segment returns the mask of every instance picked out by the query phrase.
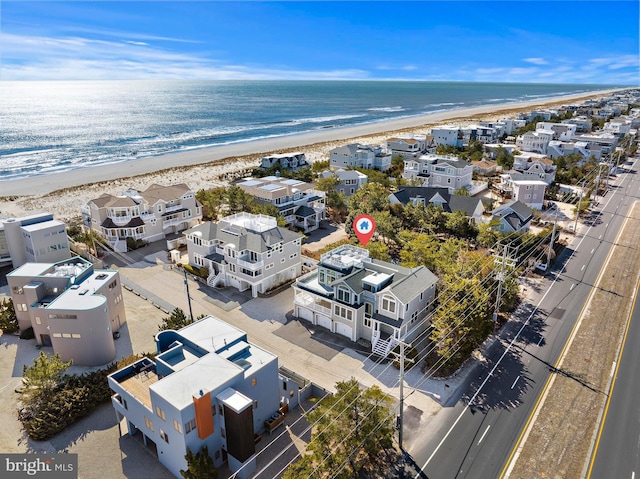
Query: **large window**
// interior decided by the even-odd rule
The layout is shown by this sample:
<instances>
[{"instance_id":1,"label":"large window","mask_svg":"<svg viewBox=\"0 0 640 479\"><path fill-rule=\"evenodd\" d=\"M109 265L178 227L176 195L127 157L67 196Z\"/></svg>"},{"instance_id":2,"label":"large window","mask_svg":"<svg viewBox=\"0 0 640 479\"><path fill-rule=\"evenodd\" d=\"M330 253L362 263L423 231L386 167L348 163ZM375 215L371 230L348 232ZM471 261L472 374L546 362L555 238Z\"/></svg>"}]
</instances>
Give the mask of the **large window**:
<instances>
[{"instance_id":1,"label":"large window","mask_svg":"<svg viewBox=\"0 0 640 479\"><path fill-rule=\"evenodd\" d=\"M350 303L351 299L351 295L349 290L345 288L340 287L337 291L337 298L338 300L346 303Z\"/></svg>"},{"instance_id":2,"label":"large window","mask_svg":"<svg viewBox=\"0 0 640 479\"><path fill-rule=\"evenodd\" d=\"M391 313L395 313L396 311L396 303L394 298L388 296L384 296L382 299L382 309Z\"/></svg>"}]
</instances>

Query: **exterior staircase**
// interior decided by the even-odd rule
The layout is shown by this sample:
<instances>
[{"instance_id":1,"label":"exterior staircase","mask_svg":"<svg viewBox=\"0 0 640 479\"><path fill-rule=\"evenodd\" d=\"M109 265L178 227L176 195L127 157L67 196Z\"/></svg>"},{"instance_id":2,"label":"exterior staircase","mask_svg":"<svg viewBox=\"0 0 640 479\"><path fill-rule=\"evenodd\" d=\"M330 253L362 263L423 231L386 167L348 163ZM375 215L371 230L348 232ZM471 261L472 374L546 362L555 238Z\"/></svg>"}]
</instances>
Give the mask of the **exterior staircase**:
<instances>
[{"instance_id":1,"label":"exterior staircase","mask_svg":"<svg viewBox=\"0 0 640 479\"><path fill-rule=\"evenodd\" d=\"M384 339L380 338L374 344L372 349L372 353L378 356L383 358L387 356L393 349L397 343L393 336L388 337L390 338Z\"/></svg>"},{"instance_id":2,"label":"exterior staircase","mask_svg":"<svg viewBox=\"0 0 640 479\"><path fill-rule=\"evenodd\" d=\"M222 279L221 276L223 275L220 273L216 273L212 270L208 277L207 278L207 285L213 288L217 286L219 284Z\"/></svg>"}]
</instances>

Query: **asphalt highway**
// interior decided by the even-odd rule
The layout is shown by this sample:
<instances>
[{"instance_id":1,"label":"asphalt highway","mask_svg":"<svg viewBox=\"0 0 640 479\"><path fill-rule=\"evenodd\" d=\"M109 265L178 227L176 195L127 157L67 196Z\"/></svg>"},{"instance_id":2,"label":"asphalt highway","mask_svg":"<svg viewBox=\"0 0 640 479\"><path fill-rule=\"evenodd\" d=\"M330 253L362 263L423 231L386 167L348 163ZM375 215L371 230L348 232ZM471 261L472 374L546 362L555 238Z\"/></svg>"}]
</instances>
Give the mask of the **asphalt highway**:
<instances>
[{"instance_id":1,"label":"asphalt highway","mask_svg":"<svg viewBox=\"0 0 640 479\"><path fill-rule=\"evenodd\" d=\"M586 230L579 232L577 240L559 256L544 282L541 290L536 292L539 299L533 304L523 304L501 332L500 339L486 355L486 361L476 367L469 387L455 405L443 408L432 422L429 430L424 432L424 440L416 442L408 452L429 479L452 478L474 478L483 479L499 477L551 374L564 373L556 368L557 362L592 290L631 203L639 197L639 190L633 167L628 165L629 172L618 175L605 197L600 198ZM607 477L631 477L630 475Z\"/></svg>"}]
</instances>

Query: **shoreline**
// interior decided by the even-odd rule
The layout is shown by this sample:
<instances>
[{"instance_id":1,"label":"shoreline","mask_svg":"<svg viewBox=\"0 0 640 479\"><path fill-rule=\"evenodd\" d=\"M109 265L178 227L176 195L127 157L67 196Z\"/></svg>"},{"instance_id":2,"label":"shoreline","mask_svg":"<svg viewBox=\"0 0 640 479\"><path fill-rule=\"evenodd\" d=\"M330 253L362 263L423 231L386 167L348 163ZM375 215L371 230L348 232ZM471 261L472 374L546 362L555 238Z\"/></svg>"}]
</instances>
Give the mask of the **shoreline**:
<instances>
[{"instance_id":1,"label":"shoreline","mask_svg":"<svg viewBox=\"0 0 640 479\"><path fill-rule=\"evenodd\" d=\"M144 189L153 183L169 184L186 183L194 191L223 185L227 183L224 176L257 167L260 157L270 153L302 150L310 162L328 158L328 150L341 144L366 141L381 142L386 138L401 133L425 133L434 126L450 123L467 123L511 115L538 107L549 107L587 99L601 97L623 89L611 89L600 91L554 97L532 101L500 104L457 109L352 126L329 129L164 154L120 162L0 182L0 217L16 216L37 211L50 211L61 217L79 216L82 204L105 193L117 195L127 188ZM77 205L76 213L71 215L70 204Z\"/></svg>"}]
</instances>

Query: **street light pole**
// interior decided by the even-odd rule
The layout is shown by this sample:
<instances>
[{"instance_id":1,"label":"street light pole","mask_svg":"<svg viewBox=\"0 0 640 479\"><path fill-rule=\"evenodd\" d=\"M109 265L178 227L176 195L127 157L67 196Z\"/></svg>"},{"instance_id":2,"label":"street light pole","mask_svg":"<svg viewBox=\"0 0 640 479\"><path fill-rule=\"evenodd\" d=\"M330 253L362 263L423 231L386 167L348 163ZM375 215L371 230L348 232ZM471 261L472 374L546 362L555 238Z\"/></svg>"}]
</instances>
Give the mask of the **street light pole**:
<instances>
[{"instance_id":1,"label":"street light pole","mask_svg":"<svg viewBox=\"0 0 640 479\"><path fill-rule=\"evenodd\" d=\"M187 274L186 269L182 271L184 271L184 283L186 287L186 291L187 295L188 303L190 318L193 322L194 319L192 309L191 300L189 292L189 288Z\"/></svg>"}]
</instances>

